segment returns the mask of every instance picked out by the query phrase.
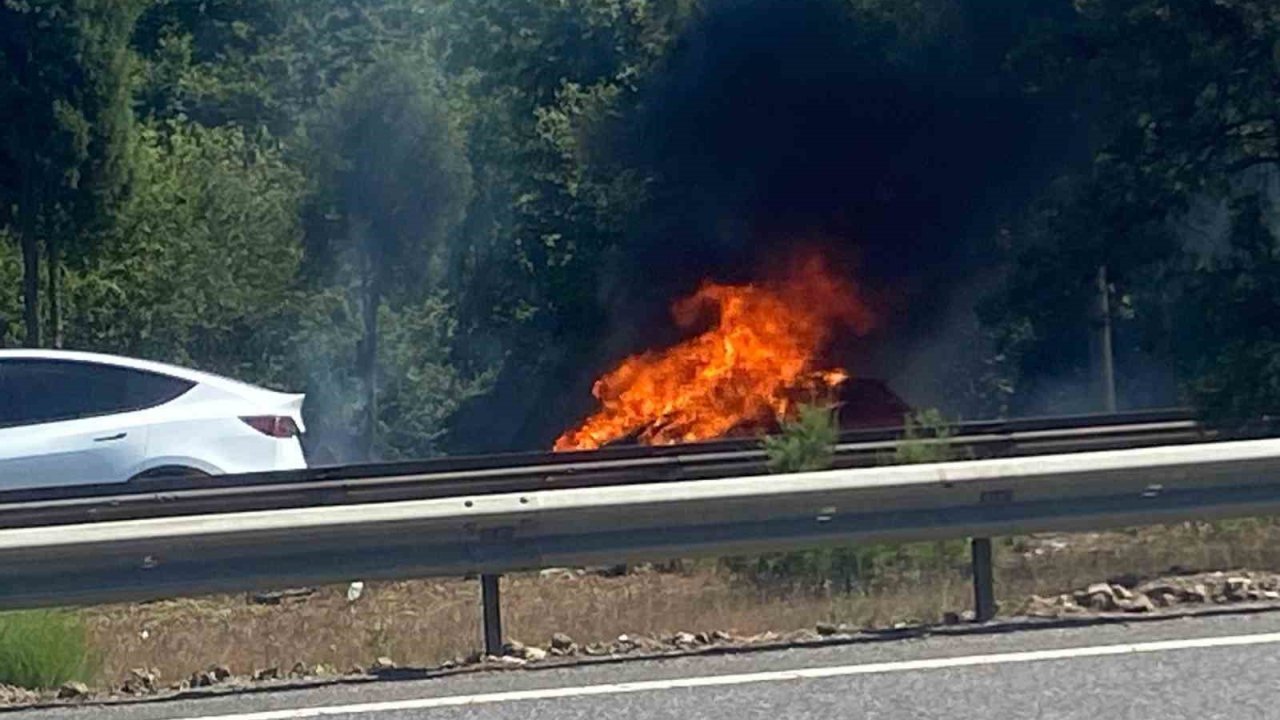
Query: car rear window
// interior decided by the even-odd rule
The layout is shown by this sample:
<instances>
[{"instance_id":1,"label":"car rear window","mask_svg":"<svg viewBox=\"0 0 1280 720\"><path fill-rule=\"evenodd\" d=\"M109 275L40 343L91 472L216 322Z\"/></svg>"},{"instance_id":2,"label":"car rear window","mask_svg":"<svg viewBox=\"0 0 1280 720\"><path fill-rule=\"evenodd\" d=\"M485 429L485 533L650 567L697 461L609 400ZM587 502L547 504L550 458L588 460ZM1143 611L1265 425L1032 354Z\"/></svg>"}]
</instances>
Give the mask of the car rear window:
<instances>
[{"instance_id":1,"label":"car rear window","mask_svg":"<svg viewBox=\"0 0 1280 720\"><path fill-rule=\"evenodd\" d=\"M195 384L190 381L138 370L86 362L70 361L21 359L0 361L0 426L24 425L140 410L163 404L183 394Z\"/></svg>"}]
</instances>

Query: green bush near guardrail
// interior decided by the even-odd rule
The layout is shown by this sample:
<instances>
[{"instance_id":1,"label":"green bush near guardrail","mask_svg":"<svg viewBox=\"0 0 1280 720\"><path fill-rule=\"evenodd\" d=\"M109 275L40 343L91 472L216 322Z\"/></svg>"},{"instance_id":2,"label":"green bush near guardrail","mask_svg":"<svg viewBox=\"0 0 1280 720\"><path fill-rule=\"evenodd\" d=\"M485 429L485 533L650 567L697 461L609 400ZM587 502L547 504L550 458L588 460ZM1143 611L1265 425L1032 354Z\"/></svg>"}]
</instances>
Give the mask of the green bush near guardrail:
<instances>
[{"instance_id":1,"label":"green bush near guardrail","mask_svg":"<svg viewBox=\"0 0 1280 720\"><path fill-rule=\"evenodd\" d=\"M88 681L96 673L97 655L91 648L86 628L80 617L72 612L57 610L38 610L0 613L0 683L34 689L53 688L72 680Z\"/></svg>"},{"instance_id":2,"label":"green bush near guardrail","mask_svg":"<svg viewBox=\"0 0 1280 720\"><path fill-rule=\"evenodd\" d=\"M798 409L797 418L783 421L780 434L766 437L763 442L767 458L767 466L772 472L781 473L825 470L831 467L839 434L834 409L828 406L804 405Z\"/></svg>"},{"instance_id":3,"label":"green bush near guardrail","mask_svg":"<svg viewBox=\"0 0 1280 720\"><path fill-rule=\"evenodd\" d=\"M723 565L740 577L758 585L796 590L850 592L867 589L881 579L899 580L941 570L968 568L968 559L965 540L902 544L873 544L771 554L747 558L725 558ZM783 423L780 434L763 440L769 468L779 473L822 470L831 467L839 432L832 409L822 406L802 406L795 419ZM880 460L887 465L927 463L961 459L967 457L945 442L956 430L937 409L929 409L905 415L903 439L892 453L886 453Z\"/></svg>"},{"instance_id":4,"label":"green bush near guardrail","mask_svg":"<svg viewBox=\"0 0 1280 720\"><path fill-rule=\"evenodd\" d=\"M948 422L938 409L927 409L904 416L904 433L894 452L883 460L885 464L897 465L942 462L965 459L970 459L972 455L945 442L956 434L956 426Z\"/></svg>"}]
</instances>

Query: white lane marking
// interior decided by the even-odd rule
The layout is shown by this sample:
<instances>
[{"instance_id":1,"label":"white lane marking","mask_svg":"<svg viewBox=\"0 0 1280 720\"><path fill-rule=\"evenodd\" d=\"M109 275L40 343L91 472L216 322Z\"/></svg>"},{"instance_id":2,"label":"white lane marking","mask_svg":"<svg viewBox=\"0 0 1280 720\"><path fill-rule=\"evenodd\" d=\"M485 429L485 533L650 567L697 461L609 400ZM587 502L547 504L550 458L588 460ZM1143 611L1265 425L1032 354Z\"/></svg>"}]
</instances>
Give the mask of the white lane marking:
<instances>
[{"instance_id":1,"label":"white lane marking","mask_svg":"<svg viewBox=\"0 0 1280 720\"><path fill-rule=\"evenodd\" d=\"M1280 632L1271 633L1069 648L915 660L687 678L450 696L335 706L292 709L173 719L178 720L301 720L341 715L354 715L521 701L620 694L675 689L725 686L937 669L1162 652L1166 651L1245 646L1280 642Z\"/></svg>"}]
</instances>

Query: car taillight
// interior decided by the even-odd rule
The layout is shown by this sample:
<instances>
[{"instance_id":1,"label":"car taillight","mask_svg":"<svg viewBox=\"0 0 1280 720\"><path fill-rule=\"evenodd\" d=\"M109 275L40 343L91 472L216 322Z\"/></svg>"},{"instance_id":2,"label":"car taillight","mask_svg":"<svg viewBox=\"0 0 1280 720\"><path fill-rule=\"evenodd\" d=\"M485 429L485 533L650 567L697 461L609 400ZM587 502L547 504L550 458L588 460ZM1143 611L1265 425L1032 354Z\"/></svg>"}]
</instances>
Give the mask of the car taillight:
<instances>
[{"instance_id":1,"label":"car taillight","mask_svg":"<svg viewBox=\"0 0 1280 720\"><path fill-rule=\"evenodd\" d=\"M299 435L299 429L293 418L286 416L251 416L239 418L244 422L265 435L278 438L289 438Z\"/></svg>"}]
</instances>

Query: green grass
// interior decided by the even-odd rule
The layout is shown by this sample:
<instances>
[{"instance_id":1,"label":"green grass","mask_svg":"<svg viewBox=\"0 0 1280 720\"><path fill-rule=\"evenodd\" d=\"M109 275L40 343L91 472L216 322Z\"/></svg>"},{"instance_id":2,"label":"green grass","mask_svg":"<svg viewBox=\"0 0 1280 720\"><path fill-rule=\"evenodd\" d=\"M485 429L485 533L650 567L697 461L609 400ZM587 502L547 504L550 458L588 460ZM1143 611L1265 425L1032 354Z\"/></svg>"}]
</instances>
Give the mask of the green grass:
<instances>
[{"instance_id":1,"label":"green grass","mask_svg":"<svg viewBox=\"0 0 1280 720\"><path fill-rule=\"evenodd\" d=\"M88 681L93 677L96 664L95 654L91 650L85 626L77 614L60 610L36 610L0 613L0 683L34 689L53 688L71 680Z\"/></svg>"}]
</instances>

